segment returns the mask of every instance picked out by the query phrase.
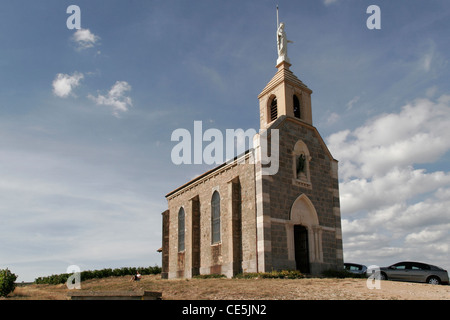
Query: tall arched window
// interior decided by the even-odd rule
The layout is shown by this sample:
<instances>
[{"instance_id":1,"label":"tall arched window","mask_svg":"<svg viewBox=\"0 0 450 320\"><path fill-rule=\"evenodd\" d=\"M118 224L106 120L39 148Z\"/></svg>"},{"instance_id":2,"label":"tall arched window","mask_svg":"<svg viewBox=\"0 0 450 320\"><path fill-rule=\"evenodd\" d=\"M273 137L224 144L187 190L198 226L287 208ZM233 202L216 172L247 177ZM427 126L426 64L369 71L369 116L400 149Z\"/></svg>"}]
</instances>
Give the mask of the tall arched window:
<instances>
[{"instance_id":1,"label":"tall arched window","mask_svg":"<svg viewBox=\"0 0 450 320\"><path fill-rule=\"evenodd\" d=\"M183 208L181 207L178 213L178 251L180 252L185 250L185 212Z\"/></svg>"},{"instance_id":2,"label":"tall arched window","mask_svg":"<svg viewBox=\"0 0 450 320\"><path fill-rule=\"evenodd\" d=\"M220 196L219 194L216 190L213 194L211 202L211 215L212 237L212 244L220 242L221 237L220 232Z\"/></svg>"},{"instance_id":3,"label":"tall arched window","mask_svg":"<svg viewBox=\"0 0 450 320\"><path fill-rule=\"evenodd\" d=\"M300 119L300 102L296 94L295 96L294 94L293 99L293 109L294 115L295 117Z\"/></svg>"},{"instance_id":4,"label":"tall arched window","mask_svg":"<svg viewBox=\"0 0 450 320\"><path fill-rule=\"evenodd\" d=\"M274 97L271 102L270 107L270 121L272 121L276 120L278 115L277 106L277 99L278 98Z\"/></svg>"}]
</instances>

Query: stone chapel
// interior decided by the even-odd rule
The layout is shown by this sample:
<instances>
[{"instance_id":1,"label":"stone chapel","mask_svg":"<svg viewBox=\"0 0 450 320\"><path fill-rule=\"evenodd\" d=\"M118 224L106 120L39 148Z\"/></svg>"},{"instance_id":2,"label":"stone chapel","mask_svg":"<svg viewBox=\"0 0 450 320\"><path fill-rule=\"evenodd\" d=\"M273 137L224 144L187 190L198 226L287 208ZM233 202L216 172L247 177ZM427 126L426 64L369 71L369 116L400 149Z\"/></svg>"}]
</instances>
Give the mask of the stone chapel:
<instances>
[{"instance_id":1,"label":"stone chapel","mask_svg":"<svg viewBox=\"0 0 450 320\"><path fill-rule=\"evenodd\" d=\"M273 270L298 270L307 274L318 274L327 269L343 270L343 256L338 175L338 161L334 159L312 121L311 90L293 74L287 52L284 24L280 24L278 31L278 56L276 73L259 95L260 133L254 137L253 149L197 177L167 194L168 209L162 213L162 278L188 278L203 274L223 274L228 277L247 272L269 272ZM261 135L265 133L269 142L274 129L278 129L278 169L276 174L264 174L264 165L261 161Z\"/></svg>"}]
</instances>

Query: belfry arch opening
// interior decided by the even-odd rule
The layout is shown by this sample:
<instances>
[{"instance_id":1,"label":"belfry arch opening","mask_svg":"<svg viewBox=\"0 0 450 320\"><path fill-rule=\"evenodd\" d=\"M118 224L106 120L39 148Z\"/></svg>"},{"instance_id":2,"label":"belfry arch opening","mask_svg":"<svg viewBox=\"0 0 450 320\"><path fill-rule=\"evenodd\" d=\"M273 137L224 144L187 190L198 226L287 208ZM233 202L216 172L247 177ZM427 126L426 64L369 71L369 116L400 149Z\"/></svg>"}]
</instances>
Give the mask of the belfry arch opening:
<instances>
[{"instance_id":1,"label":"belfry arch opening","mask_svg":"<svg viewBox=\"0 0 450 320\"><path fill-rule=\"evenodd\" d=\"M293 98L293 109L294 117L301 119L301 112L300 101L298 97L294 93Z\"/></svg>"},{"instance_id":2,"label":"belfry arch opening","mask_svg":"<svg viewBox=\"0 0 450 320\"><path fill-rule=\"evenodd\" d=\"M269 116L270 122L276 120L278 117L278 107L277 100L276 96L274 96L270 99L269 112Z\"/></svg>"}]
</instances>

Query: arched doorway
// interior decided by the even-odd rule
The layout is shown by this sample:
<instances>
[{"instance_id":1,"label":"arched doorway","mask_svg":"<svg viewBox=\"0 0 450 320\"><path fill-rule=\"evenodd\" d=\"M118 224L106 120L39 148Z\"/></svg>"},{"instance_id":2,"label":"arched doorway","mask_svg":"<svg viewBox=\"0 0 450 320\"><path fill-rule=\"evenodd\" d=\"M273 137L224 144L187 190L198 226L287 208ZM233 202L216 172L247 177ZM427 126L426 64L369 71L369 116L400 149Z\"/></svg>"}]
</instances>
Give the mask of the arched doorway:
<instances>
[{"instance_id":1,"label":"arched doorway","mask_svg":"<svg viewBox=\"0 0 450 320\"><path fill-rule=\"evenodd\" d=\"M310 273L309 251L308 238L308 232L307 228L301 225L294 225L294 247L295 255L296 269L303 273Z\"/></svg>"},{"instance_id":2,"label":"arched doorway","mask_svg":"<svg viewBox=\"0 0 450 320\"><path fill-rule=\"evenodd\" d=\"M301 271L303 273L314 273L312 266L314 264L323 262L322 241L322 229L319 225L318 215L310 199L305 194L301 194L294 202L291 208L289 225L288 226L288 245L289 259L295 263L296 269Z\"/></svg>"}]
</instances>

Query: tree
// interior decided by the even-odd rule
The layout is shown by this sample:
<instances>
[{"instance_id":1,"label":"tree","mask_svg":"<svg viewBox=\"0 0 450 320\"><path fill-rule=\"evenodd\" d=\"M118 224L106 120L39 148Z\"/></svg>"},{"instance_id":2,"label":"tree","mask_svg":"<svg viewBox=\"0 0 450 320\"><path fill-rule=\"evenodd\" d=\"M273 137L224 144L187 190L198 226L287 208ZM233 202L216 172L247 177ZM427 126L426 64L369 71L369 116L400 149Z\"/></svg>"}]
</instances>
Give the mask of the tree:
<instances>
[{"instance_id":1,"label":"tree","mask_svg":"<svg viewBox=\"0 0 450 320\"><path fill-rule=\"evenodd\" d=\"M4 296L5 297L10 293L14 291L15 287L16 286L15 281L18 277L14 274L8 269L3 269L1 270L0 271L0 296Z\"/></svg>"}]
</instances>

